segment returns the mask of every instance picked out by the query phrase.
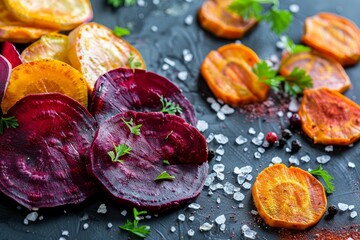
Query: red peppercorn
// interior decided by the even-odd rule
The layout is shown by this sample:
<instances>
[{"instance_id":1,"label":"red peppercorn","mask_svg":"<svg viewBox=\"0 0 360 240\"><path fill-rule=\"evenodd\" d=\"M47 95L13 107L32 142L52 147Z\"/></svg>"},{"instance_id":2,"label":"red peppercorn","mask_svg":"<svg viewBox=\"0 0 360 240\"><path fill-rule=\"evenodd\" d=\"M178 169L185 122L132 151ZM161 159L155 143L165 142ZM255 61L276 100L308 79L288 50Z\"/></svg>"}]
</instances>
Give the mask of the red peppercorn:
<instances>
[{"instance_id":1,"label":"red peppercorn","mask_svg":"<svg viewBox=\"0 0 360 240\"><path fill-rule=\"evenodd\" d=\"M274 132L268 132L266 135L266 141L270 144L272 145L273 144L278 141L278 137L276 133Z\"/></svg>"}]
</instances>

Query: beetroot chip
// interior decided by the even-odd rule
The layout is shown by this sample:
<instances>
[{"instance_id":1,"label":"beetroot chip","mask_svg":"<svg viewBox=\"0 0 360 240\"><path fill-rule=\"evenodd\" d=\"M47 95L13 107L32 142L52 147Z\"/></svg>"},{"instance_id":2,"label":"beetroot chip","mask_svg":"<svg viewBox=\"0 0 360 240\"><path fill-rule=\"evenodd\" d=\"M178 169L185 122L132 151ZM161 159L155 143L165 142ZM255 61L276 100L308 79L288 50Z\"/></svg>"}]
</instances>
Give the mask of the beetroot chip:
<instances>
[{"instance_id":1,"label":"beetroot chip","mask_svg":"<svg viewBox=\"0 0 360 240\"><path fill-rule=\"evenodd\" d=\"M0 139L0 189L3 193L29 209L47 207L53 207L66 204L75 204L81 202L94 192L97 187L87 173L84 156L90 146L96 131L96 121L87 110L74 100L66 96L56 93L52 94L40 94L30 95L17 102L9 111L6 117L15 116L19 125L16 129L11 128L5 129Z\"/></svg>"},{"instance_id":2,"label":"beetroot chip","mask_svg":"<svg viewBox=\"0 0 360 240\"><path fill-rule=\"evenodd\" d=\"M11 63L12 67L13 68L14 68L19 65L22 64L22 60L20 55L18 51L14 45L10 42L4 42L2 47L1 54Z\"/></svg>"},{"instance_id":3,"label":"beetroot chip","mask_svg":"<svg viewBox=\"0 0 360 240\"><path fill-rule=\"evenodd\" d=\"M197 121L193 107L186 97L182 94L180 89L169 80L155 73L138 69L134 70L132 69L118 68L103 75L98 79L95 85L92 98L91 111L99 123L119 113L122 113L131 110L141 112L158 112L162 110L162 106L161 97L165 98L165 101L170 101L181 108L181 113L175 113L183 118L189 123L195 126Z\"/></svg>"},{"instance_id":4,"label":"beetroot chip","mask_svg":"<svg viewBox=\"0 0 360 240\"><path fill-rule=\"evenodd\" d=\"M164 211L195 199L200 193L208 173L207 152L207 145L203 136L192 126L187 123L183 118L173 115L158 113L145 113L129 111L118 115L101 124L90 150L90 170L103 186L115 199L121 203L154 212ZM114 149L120 146L129 151L123 151L124 154L114 161L113 157L117 154ZM154 180L164 171L175 179ZM138 134L132 133L126 123L133 127L141 125Z\"/></svg>"},{"instance_id":5,"label":"beetroot chip","mask_svg":"<svg viewBox=\"0 0 360 240\"><path fill-rule=\"evenodd\" d=\"M0 105L6 89L10 76L12 68L10 63L4 56L0 55ZM1 115L1 111L0 109L0 113Z\"/></svg>"}]
</instances>

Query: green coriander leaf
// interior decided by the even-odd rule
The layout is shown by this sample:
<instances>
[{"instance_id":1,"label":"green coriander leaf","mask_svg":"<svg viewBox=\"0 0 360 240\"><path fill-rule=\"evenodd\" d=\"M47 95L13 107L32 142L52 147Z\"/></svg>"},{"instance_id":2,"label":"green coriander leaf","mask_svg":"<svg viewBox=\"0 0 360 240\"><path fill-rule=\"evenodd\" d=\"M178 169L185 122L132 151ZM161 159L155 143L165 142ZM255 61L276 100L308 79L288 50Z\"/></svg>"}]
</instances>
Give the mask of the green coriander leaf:
<instances>
[{"instance_id":1,"label":"green coriander leaf","mask_svg":"<svg viewBox=\"0 0 360 240\"><path fill-rule=\"evenodd\" d=\"M277 71L272 68L264 61L260 61L260 62L256 64L253 68L253 72L258 76L259 81L260 81L268 85L273 89L277 91L279 91L279 87L282 81L283 82L285 79L281 76L277 76Z\"/></svg>"},{"instance_id":2,"label":"green coriander leaf","mask_svg":"<svg viewBox=\"0 0 360 240\"><path fill-rule=\"evenodd\" d=\"M292 21L292 15L289 11L285 10L281 10L274 8L272 8L269 12L264 15L264 20L270 24L271 26L271 30L278 35L287 30L290 25Z\"/></svg>"},{"instance_id":3,"label":"green coriander leaf","mask_svg":"<svg viewBox=\"0 0 360 240\"><path fill-rule=\"evenodd\" d=\"M171 130L167 135L165 138L166 141L173 132L173 130Z\"/></svg>"},{"instance_id":4,"label":"green coriander leaf","mask_svg":"<svg viewBox=\"0 0 360 240\"><path fill-rule=\"evenodd\" d=\"M284 39L282 39L283 44L284 42L285 48L290 54L295 54L303 52L307 52L311 51L311 48L308 47L300 44L296 44L288 37L284 37Z\"/></svg>"},{"instance_id":5,"label":"green coriander leaf","mask_svg":"<svg viewBox=\"0 0 360 240\"><path fill-rule=\"evenodd\" d=\"M130 51L130 56L128 60L127 65L129 65L131 69L134 69L142 66L141 62L140 62L135 59L135 55L131 52Z\"/></svg>"},{"instance_id":6,"label":"green coriander leaf","mask_svg":"<svg viewBox=\"0 0 360 240\"><path fill-rule=\"evenodd\" d=\"M313 85L312 78L308 75L307 75L306 71L297 67L293 69L293 71L286 78L286 79L284 87L285 92L291 95L295 96L301 93L302 93L305 88L311 88Z\"/></svg>"},{"instance_id":7,"label":"green coriander leaf","mask_svg":"<svg viewBox=\"0 0 360 240\"><path fill-rule=\"evenodd\" d=\"M120 157L130 153L132 149L128 146L125 144L120 144L116 146L114 143L114 148L115 152L113 151L109 151L108 154L113 162L125 163L124 162L124 160L119 159Z\"/></svg>"},{"instance_id":8,"label":"green coriander leaf","mask_svg":"<svg viewBox=\"0 0 360 240\"><path fill-rule=\"evenodd\" d=\"M136 4L136 0L125 0L124 5L126 6L124 7L129 7L135 5Z\"/></svg>"},{"instance_id":9,"label":"green coriander leaf","mask_svg":"<svg viewBox=\"0 0 360 240\"><path fill-rule=\"evenodd\" d=\"M333 193L335 190L335 188L333 184L332 183L333 178L327 171L323 169L321 165L319 165L318 168L315 169L308 172L315 176L320 176L324 181L326 185L326 192L329 194Z\"/></svg>"},{"instance_id":10,"label":"green coriander leaf","mask_svg":"<svg viewBox=\"0 0 360 240\"><path fill-rule=\"evenodd\" d=\"M14 129L18 127L19 125L18 121L15 116L10 116L12 117L6 117L8 118L2 117L0 117L0 134L3 134L4 130L4 128L14 128Z\"/></svg>"},{"instance_id":11,"label":"green coriander leaf","mask_svg":"<svg viewBox=\"0 0 360 240\"><path fill-rule=\"evenodd\" d=\"M133 126L134 125L133 120L131 117L130 121L126 121L123 117L122 120L127 126L132 134L136 135L140 135L140 129L142 125L143 124L140 124Z\"/></svg>"},{"instance_id":12,"label":"green coriander leaf","mask_svg":"<svg viewBox=\"0 0 360 240\"><path fill-rule=\"evenodd\" d=\"M162 161L163 165L170 165L170 162L168 160L164 160Z\"/></svg>"},{"instance_id":13,"label":"green coriander leaf","mask_svg":"<svg viewBox=\"0 0 360 240\"><path fill-rule=\"evenodd\" d=\"M122 226L119 226L119 228L123 230L128 231L139 237L144 238L150 233L150 227L145 225L141 226L138 226L139 220L140 220L139 217L140 215L147 214L147 211L140 211L140 212L135 208L133 208L134 221L132 222L128 220L127 219L127 223Z\"/></svg>"},{"instance_id":14,"label":"green coriander leaf","mask_svg":"<svg viewBox=\"0 0 360 240\"><path fill-rule=\"evenodd\" d=\"M126 36L131 34L129 33L131 33L129 29L117 26L115 26L115 29L114 27L113 32L116 36L121 37Z\"/></svg>"},{"instance_id":15,"label":"green coriander leaf","mask_svg":"<svg viewBox=\"0 0 360 240\"><path fill-rule=\"evenodd\" d=\"M168 172L167 174L167 171L163 171L162 173L157 176L154 180L154 181L165 180L171 180L175 179L175 176L171 176Z\"/></svg>"},{"instance_id":16,"label":"green coriander leaf","mask_svg":"<svg viewBox=\"0 0 360 240\"><path fill-rule=\"evenodd\" d=\"M124 0L107 0L107 3L113 7L116 8L120 7L123 3Z\"/></svg>"},{"instance_id":17,"label":"green coriander leaf","mask_svg":"<svg viewBox=\"0 0 360 240\"><path fill-rule=\"evenodd\" d=\"M175 103L170 100L167 99L162 96L160 96L160 100L162 105L162 108L160 112L171 114L175 114L177 113L181 114L182 112L182 108L177 104L176 106Z\"/></svg>"},{"instance_id":18,"label":"green coriander leaf","mask_svg":"<svg viewBox=\"0 0 360 240\"><path fill-rule=\"evenodd\" d=\"M235 0L228 6L228 10L240 16L245 20L247 20L251 18L260 19L262 14L263 8L256 0Z\"/></svg>"}]
</instances>

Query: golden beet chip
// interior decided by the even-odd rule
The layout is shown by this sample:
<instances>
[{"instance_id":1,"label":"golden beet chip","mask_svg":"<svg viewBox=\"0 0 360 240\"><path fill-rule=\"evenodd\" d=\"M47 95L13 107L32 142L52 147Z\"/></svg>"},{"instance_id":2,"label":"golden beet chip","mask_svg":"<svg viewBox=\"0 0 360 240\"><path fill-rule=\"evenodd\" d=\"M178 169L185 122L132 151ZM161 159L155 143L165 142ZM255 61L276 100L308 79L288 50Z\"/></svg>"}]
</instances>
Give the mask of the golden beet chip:
<instances>
[{"instance_id":1,"label":"golden beet chip","mask_svg":"<svg viewBox=\"0 0 360 240\"><path fill-rule=\"evenodd\" d=\"M206 0L199 9L198 14L199 22L202 27L217 36L222 38L233 39L240 38L248 31L258 23L255 19L244 20L242 17L231 12L227 9L229 5L234 1L232 0Z\"/></svg>"},{"instance_id":2,"label":"golden beet chip","mask_svg":"<svg viewBox=\"0 0 360 240\"><path fill-rule=\"evenodd\" d=\"M10 78L1 106L4 113L5 113L18 101L28 95L38 93L61 93L70 97L77 101L84 106L87 107L88 99L87 84L81 73L66 63L56 60L52 60L46 59L22 64L13 69Z\"/></svg>"},{"instance_id":3,"label":"golden beet chip","mask_svg":"<svg viewBox=\"0 0 360 240\"><path fill-rule=\"evenodd\" d=\"M320 13L314 16L309 17L305 20L304 33L301 41L308 45L326 55L331 57L340 62L343 66L356 64L360 59L360 31L356 25L348 19L331 13Z\"/></svg>"},{"instance_id":4,"label":"golden beet chip","mask_svg":"<svg viewBox=\"0 0 360 240\"><path fill-rule=\"evenodd\" d=\"M84 22L87 22L91 20L93 16L92 8L89 0L56 0L58 1L40 0L33 1L25 0L3 0L8 10L12 12L14 16L24 22L40 27L55 28L55 29L68 30L72 29Z\"/></svg>"},{"instance_id":5,"label":"golden beet chip","mask_svg":"<svg viewBox=\"0 0 360 240\"><path fill-rule=\"evenodd\" d=\"M325 88L321 88L316 90L312 90L308 89L304 91L304 95L302 101L299 112L302 124L302 128L309 137L313 139L315 143L339 145L348 145L356 141L360 138L360 106L343 95L336 91Z\"/></svg>"},{"instance_id":6,"label":"golden beet chip","mask_svg":"<svg viewBox=\"0 0 360 240\"><path fill-rule=\"evenodd\" d=\"M309 173L297 167L287 167L283 164L276 164L263 170L257 177L252 190L252 194L256 208L263 219L269 226L303 230L316 224L325 213L327 205L327 201L324 188L320 182Z\"/></svg>"},{"instance_id":7,"label":"golden beet chip","mask_svg":"<svg viewBox=\"0 0 360 240\"><path fill-rule=\"evenodd\" d=\"M92 90L97 79L101 75L113 69L121 67L133 67L145 69L145 64L139 52L131 45L124 40L114 35L112 31L106 27L94 22L84 24L73 30L69 35L69 58L72 65L81 72L83 73L88 83L89 90Z\"/></svg>"},{"instance_id":8,"label":"golden beet chip","mask_svg":"<svg viewBox=\"0 0 360 240\"><path fill-rule=\"evenodd\" d=\"M269 88L267 85L258 81L258 77L253 73L252 68L254 65L260 61L256 53L244 45L240 44L229 44L219 48L217 51L211 51L204 60L201 66L201 73L212 91L216 97L231 105L236 106L253 102L262 101L266 99Z\"/></svg>"},{"instance_id":9,"label":"golden beet chip","mask_svg":"<svg viewBox=\"0 0 360 240\"><path fill-rule=\"evenodd\" d=\"M61 61L70 64L68 57L68 36L61 34L48 34L41 37L40 39L29 46L21 53L21 57L24 62L30 62L42 59L53 59Z\"/></svg>"},{"instance_id":10,"label":"golden beet chip","mask_svg":"<svg viewBox=\"0 0 360 240\"><path fill-rule=\"evenodd\" d=\"M344 92L351 86L351 82L349 78L341 64L334 60L318 52L314 51L308 52L303 52L295 54L291 54L285 53L282 59L281 65L279 71L281 75L285 77L291 74L292 71L297 67L305 70L308 75L312 78L313 82L313 90L322 87L326 87L340 92Z\"/></svg>"}]
</instances>

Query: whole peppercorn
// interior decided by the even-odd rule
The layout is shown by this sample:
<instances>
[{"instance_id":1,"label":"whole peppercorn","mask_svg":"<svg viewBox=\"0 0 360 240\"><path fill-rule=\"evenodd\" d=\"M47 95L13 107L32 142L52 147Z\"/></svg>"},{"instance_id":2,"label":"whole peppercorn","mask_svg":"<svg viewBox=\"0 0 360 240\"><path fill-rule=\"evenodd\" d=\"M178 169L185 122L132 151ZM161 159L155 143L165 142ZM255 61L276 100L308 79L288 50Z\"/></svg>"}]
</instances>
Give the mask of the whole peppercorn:
<instances>
[{"instance_id":1,"label":"whole peppercorn","mask_svg":"<svg viewBox=\"0 0 360 240\"><path fill-rule=\"evenodd\" d=\"M292 132L288 129L284 129L282 132L282 137L285 139L290 139L292 136Z\"/></svg>"},{"instance_id":2,"label":"whole peppercorn","mask_svg":"<svg viewBox=\"0 0 360 240\"><path fill-rule=\"evenodd\" d=\"M293 140L291 143L291 151L294 153L299 151L302 146L299 140Z\"/></svg>"},{"instance_id":3,"label":"whole peppercorn","mask_svg":"<svg viewBox=\"0 0 360 240\"><path fill-rule=\"evenodd\" d=\"M284 147L286 143L286 139L282 138L281 137L278 141L278 147L280 148Z\"/></svg>"},{"instance_id":4,"label":"whole peppercorn","mask_svg":"<svg viewBox=\"0 0 360 240\"><path fill-rule=\"evenodd\" d=\"M289 120L291 128L294 129L299 129L301 126L301 120L300 116L296 113L294 113L290 118Z\"/></svg>"},{"instance_id":5,"label":"whole peppercorn","mask_svg":"<svg viewBox=\"0 0 360 240\"><path fill-rule=\"evenodd\" d=\"M332 205L328 207L328 212L326 216L325 217L326 220L329 220L333 218L338 212L338 210L336 206Z\"/></svg>"},{"instance_id":6,"label":"whole peppercorn","mask_svg":"<svg viewBox=\"0 0 360 240\"><path fill-rule=\"evenodd\" d=\"M278 141L278 137L276 133L274 132L268 132L266 135L266 141L271 145L272 145L276 142Z\"/></svg>"}]
</instances>

